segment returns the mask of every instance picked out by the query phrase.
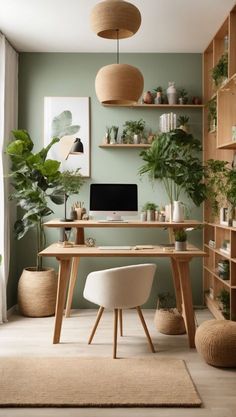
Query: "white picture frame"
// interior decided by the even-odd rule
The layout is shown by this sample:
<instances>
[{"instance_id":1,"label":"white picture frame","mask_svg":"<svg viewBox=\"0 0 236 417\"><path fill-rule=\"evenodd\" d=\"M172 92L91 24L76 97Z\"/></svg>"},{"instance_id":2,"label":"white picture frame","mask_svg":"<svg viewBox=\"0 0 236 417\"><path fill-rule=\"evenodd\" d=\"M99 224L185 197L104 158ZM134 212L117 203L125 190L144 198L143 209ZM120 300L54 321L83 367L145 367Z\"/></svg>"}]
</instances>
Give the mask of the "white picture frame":
<instances>
[{"instance_id":1,"label":"white picture frame","mask_svg":"<svg viewBox=\"0 0 236 417\"><path fill-rule=\"evenodd\" d=\"M228 226L228 208L226 207L222 207L224 208L220 208L220 224L223 225Z\"/></svg>"},{"instance_id":2,"label":"white picture frame","mask_svg":"<svg viewBox=\"0 0 236 417\"><path fill-rule=\"evenodd\" d=\"M73 170L80 168L80 172L83 177L90 177L90 97L44 97L44 146L47 146L54 135L60 137L60 141L52 146L48 154L48 158L56 160L61 163L60 167L60 171ZM66 134L57 135L55 129L55 119L62 122L64 114L69 117L69 124L65 130ZM71 152L72 146L80 139L83 146L83 152Z\"/></svg>"}]
</instances>

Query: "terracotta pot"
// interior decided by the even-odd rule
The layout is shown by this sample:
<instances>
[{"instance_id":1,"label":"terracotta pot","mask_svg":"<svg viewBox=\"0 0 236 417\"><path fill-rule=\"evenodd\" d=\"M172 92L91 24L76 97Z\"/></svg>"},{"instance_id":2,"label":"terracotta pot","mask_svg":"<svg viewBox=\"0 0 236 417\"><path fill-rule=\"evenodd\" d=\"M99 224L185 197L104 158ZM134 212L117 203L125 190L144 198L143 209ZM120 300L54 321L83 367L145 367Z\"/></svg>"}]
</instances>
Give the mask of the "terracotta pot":
<instances>
[{"instance_id":1,"label":"terracotta pot","mask_svg":"<svg viewBox=\"0 0 236 417\"><path fill-rule=\"evenodd\" d=\"M46 268L42 271L38 271L34 268L25 268L23 271L18 283L18 304L20 313L25 316L32 317L42 317L51 316L55 314L55 308L57 289L57 276L54 269L50 268Z\"/></svg>"},{"instance_id":2,"label":"terracotta pot","mask_svg":"<svg viewBox=\"0 0 236 417\"><path fill-rule=\"evenodd\" d=\"M148 91L144 93L143 98L143 102L146 104L152 104L153 102L153 97L150 91Z\"/></svg>"}]
</instances>

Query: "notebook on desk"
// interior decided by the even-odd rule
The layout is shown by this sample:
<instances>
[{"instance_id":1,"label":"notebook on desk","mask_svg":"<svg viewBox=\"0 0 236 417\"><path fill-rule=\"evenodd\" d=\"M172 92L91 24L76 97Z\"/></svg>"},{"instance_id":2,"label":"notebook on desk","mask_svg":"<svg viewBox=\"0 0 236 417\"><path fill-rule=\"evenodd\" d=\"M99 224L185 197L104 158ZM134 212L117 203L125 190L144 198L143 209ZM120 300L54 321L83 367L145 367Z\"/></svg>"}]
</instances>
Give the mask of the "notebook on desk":
<instances>
[{"instance_id":1,"label":"notebook on desk","mask_svg":"<svg viewBox=\"0 0 236 417\"><path fill-rule=\"evenodd\" d=\"M133 246L129 246L125 245L127 246L98 246L98 249L101 250L129 250L133 249Z\"/></svg>"}]
</instances>

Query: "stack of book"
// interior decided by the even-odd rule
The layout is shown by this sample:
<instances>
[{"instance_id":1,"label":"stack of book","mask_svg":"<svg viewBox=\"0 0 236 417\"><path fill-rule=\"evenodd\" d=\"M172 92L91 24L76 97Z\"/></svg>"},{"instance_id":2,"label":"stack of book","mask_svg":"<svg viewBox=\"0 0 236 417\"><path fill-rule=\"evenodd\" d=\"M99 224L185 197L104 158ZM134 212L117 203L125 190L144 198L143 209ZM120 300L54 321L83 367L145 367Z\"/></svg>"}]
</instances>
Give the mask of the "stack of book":
<instances>
[{"instance_id":1,"label":"stack of book","mask_svg":"<svg viewBox=\"0 0 236 417\"><path fill-rule=\"evenodd\" d=\"M176 129L176 123L177 117L176 119L176 114L172 113L165 113L160 116L160 127L159 125L160 132L165 133L169 132L172 130Z\"/></svg>"},{"instance_id":2,"label":"stack of book","mask_svg":"<svg viewBox=\"0 0 236 417\"><path fill-rule=\"evenodd\" d=\"M210 239L209 242L209 247L214 248L215 248L215 241Z\"/></svg>"}]
</instances>

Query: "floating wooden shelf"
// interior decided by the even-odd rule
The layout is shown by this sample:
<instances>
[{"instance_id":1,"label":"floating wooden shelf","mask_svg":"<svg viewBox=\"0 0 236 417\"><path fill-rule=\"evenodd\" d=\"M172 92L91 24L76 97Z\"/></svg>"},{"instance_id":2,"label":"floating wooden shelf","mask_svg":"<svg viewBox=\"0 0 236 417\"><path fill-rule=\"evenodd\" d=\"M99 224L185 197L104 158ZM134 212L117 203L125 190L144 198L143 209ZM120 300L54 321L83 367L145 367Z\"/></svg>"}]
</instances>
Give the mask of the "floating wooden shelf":
<instances>
[{"instance_id":1,"label":"floating wooden shelf","mask_svg":"<svg viewBox=\"0 0 236 417\"><path fill-rule=\"evenodd\" d=\"M113 144L103 144L98 146L101 148L110 148L114 149L114 148L118 149L125 148L125 149L130 148L148 148L152 145L148 144Z\"/></svg>"},{"instance_id":2,"label":"floating wooden shelf","mask_svg":"<svg viewBox=\"0 0 236 417\"><path fill-rule=\"evenodd\" d=\"M126 104L128 105L107 104L103 104L104 107L120 107L139 108L150 108L148 109L155 108L181 108L179 109L188 108L194 108L199 109L204 108L204 105L202 104L186 104L182 105L178 104L174 105L164 104L144 104L138 103L140 104L130 105Z\"/></svg>"}]
</instances>

